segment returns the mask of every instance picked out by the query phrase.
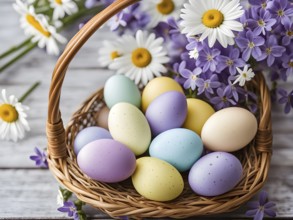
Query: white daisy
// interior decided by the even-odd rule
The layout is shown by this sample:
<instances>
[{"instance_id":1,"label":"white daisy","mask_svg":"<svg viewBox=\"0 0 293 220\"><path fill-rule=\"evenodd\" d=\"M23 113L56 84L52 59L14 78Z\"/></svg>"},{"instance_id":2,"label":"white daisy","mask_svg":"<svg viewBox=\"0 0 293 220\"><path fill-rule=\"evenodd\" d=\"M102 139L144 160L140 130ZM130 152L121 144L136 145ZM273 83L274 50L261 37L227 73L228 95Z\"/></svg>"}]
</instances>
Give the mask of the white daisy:
<instances>
[{"instance_id":1,"label":"white daisy","mask_svg":"<svg viewBox=\"0 0 293 220\"><path fill-rule=\"evenodd\" d=\"M168 18L172 17L176 20L179 18L180 14L180 10L182 6L182 5L185 0L149 0L145 1L141 1L140 3L143 11L147 12L150 16L150 21L148 25L149 28L153 28L153 27L157 26L158 23L163 21L167 21Z\"/></svg>"},{"instance_id":2,"label":"white daisy","mask_svg":"<svg viewBox=\"0 0 293 220\"><path fill-rule=\"evenodd\" d=\"M236 68L239 74L233 84L235 84L239 82L240 87L241 86L244 86L246 81L250 81L255 75L251 68L248 69L248 65L245 65L243 69L244 70L240 70L237 66Z\"/></svg>"},{"instance_id":3,"label":"white daisy","mask_svg":"<svg viewBox=\"0 0 293 220\"><path fill-rule=\"evenodd\" d=\"M57 20L64 17L66 15L64 14L70 15L75 13L78 11L78 7L76 3L72 0L50 0L50 6L54 9L53 14L53 20Z\"/></svg>"},{"instance_id":4,"label":"white daisy","mask_svg":"<svg viewBox=\"0 0 293 220\"><path fill-rule=\"evenodd\" d=\"M5 140L12 140L16 142L19 138L20 139L24 138L25 134L25 132L30 130L29 125L26 119L28 115L24 112L30 109L26 106L22 105L14 95L12 95L8 97L6 95L6 91L4 88L2 91L2 98L0 98L0 139Z\"/></svg>"},{"instance_id":5,"label":"white daisy","mask_svg":"<svg viewBox=\"0 0 293 220\"><path fill-rule=\"evenodd\" d=\"M64 37L57 33L56 28L48 24L48 22L44 15L40 14L35 14L34 8L32 5L28 6L20 0L16 0L16 4L13 4L14 9L21 15L20 22L21 22L21 26L24 30L25 34L33 37L31 42L38 42L38 47L42 48L46 47L47 54L52 54L57 55L59 54L59 50L57 42L64 44L68 41Z\"/></svg>"},{"instance_id":6,"label":"white daisy","mask_svg":"<svg viewBox=\"0 0 293 220\"><path fill-rule=\"evenodd\" d=\"M133 41L133 37L129 35L123 35L117 40L108 41L108 40L103 41L102 46L99 50L98 55L98 63L103 67L108 67L114 60L115 59L122 56L127 50L123 44L128 45L132 43Z\"/></svg>"},{"instance_id":7,"label":"white daisy","mask_svg":"<svg viewBox=\"0 0 293 220\"><path fill-rule=\"evenodd\" d=\"M242 16L244 12L243 8L240 4L239 0L189 0L189 3L184 4L184 8L180 11L182 12L180 16L183 19L181 23L183 27L182 33L186 34L189 37L197 35L201 35L199 40L202 41L208 37L208 41L209 47L213 47L216 41L217 40L225 49L229 45L233 45L235 36L233 31L243 31L243 24L235 20Z\"/></svg>"},{"instance_id":8,"label":"white daisy","mask_svg":"<svg viewBox=\"0 0 293 220\"><path fill-rule=\"evenodd\" d=\"M116 70L118 74L124 74L133 80L135 80L136 85L141 82L146 86L147 82L154 78L154 76L161 76L161 73L165 73L167 70L163 64L167 63L170 60L167 56L167 52L163 46L163 38L157 38L156 40L155 34L149 34L140 30L136 32L136 37L129 37L129 40L128 44L123 44L125 54L120 57L116 58L113 63L110 64L109 68Z\"/></svg>"}]
</instances>

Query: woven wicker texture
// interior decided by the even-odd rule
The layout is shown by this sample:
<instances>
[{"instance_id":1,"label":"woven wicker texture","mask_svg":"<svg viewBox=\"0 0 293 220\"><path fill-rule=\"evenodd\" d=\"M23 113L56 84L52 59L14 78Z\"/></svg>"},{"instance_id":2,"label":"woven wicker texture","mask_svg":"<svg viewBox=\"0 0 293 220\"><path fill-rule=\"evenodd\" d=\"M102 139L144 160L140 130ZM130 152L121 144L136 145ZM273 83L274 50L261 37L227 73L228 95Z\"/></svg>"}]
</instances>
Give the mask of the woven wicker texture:
<instances>
[{"instance_id":1,"label":"woven wicker texture","mask_svg":"<svg viewBox=\"0 0 293 220\"><path fill-rule=\"evenodd\" d=\"M105 105L103 99L103 89L99 90L86 100L78 111L74 113L65 131L59 108L59 104L62 85L68 65L81 47L96 30L111 17L124 8L136 2L136 0L116 0L113 4L90 20L72 39L68 44L58 61L54 70L50 89L47 127L48 147L48 159L50 170L58 181L65 187L76 194L79 199L99 209L115 218L122 216L128 216L132 218L142 218L146 217L157 218L161 217L184 218L194 216L208 215L227 212L231 211L237 208L247 201L261 189L267 177L272 150L271 111L270 95L263 76L261 73L257 73L253 81L248 85L247 89L255 92L259 98L258 107L259 105L258 120L259 127L257 134L252 142L245 148L235 153L242 163L244 172L240 183L232 190L224 195L213 197L201 197L192 192L187 181L187 174L184 175L185 185L183 193L175 200L168 202L157 202L148 200L144 198L137 193L129 180L115 184L106 184L92 180L82 173L77 164L76 156L73 150L73 145L74 139L78 132L84 128L90 126L97 125L97 116L101 108Z\"/></svg>"}]
</instances>

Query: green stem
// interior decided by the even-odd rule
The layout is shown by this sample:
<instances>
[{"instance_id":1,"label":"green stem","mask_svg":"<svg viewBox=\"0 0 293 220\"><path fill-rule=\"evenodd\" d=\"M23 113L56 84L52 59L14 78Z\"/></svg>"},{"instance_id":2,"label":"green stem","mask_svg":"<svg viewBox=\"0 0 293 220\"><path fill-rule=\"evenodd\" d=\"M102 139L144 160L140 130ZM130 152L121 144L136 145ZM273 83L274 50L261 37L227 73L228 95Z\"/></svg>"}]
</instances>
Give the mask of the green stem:
<instances>
[{"instance_id":1,"label":"green stem","mask_svg":"<svg viewBox=\"0 0 293 220\"><path fill-rule=\"evenodd\" d=\"M32 37L28 38L26 40L19 44L12 47L8 50L5 52L1 54L0 55L0 59L2 59L7 56L24 47L25 46L31 41Z\"/></svg>"},{"instance_id":2,"label":"green stem","mask_svg":"<svg viewBox=\"0 0 293 220\"><path fill-rule=\"evenodd\" d=\"M74 21L77 19L78 19L85 15L89 15L94 14L100 11L104 7L99 6L98 7L94 7L89 9L85 8L80 9L77 13L71 15L61 20L63 22L63 26L57 30L58 32L62 30L64 28L69 25Z\"/></svg>"},{"instance_id":3,"label":"green stem","mask_svg":"<svg viewBox=\"0 0 293 220\"><path fill-rule=\"evenodd\" d=\"M19 102L23 102L35 89L42 83L39 81L36 82L23 94L19 100Z\"/></svg>"},{"instance_id":4,"label":"green stem","mask_svg":"<svg viewBox=\"0 0 293 220\"><path fill-rule=\"evenodd\" d=\"M37 42L35 43L30 43L26 49L12 59L2 66L0 68L0 74L7 68L15 62L21 58L29 52L34 48L37 46Z\"/></svg>"}]
</instances>

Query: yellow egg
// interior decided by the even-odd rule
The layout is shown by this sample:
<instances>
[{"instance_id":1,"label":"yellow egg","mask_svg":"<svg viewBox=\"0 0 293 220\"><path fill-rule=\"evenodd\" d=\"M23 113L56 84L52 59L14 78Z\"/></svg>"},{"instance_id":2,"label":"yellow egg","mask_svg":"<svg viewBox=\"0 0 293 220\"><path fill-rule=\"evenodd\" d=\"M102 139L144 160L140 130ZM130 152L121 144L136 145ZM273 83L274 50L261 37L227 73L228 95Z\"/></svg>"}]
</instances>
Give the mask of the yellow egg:
<instances>
[{"instance_id":1,"label":"yellow egg","mask_svg":"<svg viewBox=\"0 0 293 220\"><path fill-rule=\"evenodd\" d=\"M122 102L114 105L111 109L109 113L108 121L108 125L111 136L112 135L113 139L122 143L132 150L136 156L143 154L148 148L151 140L151 131L147 120L141 111L135 106L131 104Z\"/></svg>"},{"instance_id":2,"label":"yellow egg","mask_svg":"<svg viewBox=\"0 0 293 220\"><path fill-rule=\"evenodd\" d=\"M137 192L141 195L148 199L156 201L169 201L174 199L180 195L183 191L184 185L183 179L180 173L170 164L164 161L157 158L151 157L143 157L136 160L136 169L132 177L132 182Z\"/></svg>"},{"instance_id":3,"label":"yellow egg","mask_svg":"<svg viewBox=\"0 0 293 220\"><path fill-rule=\"evenodd\" d=\"M214 109L207 103L201 100L193 98L188 98L187 101L187 107L188 111L186 119L183 125L183 127L191 130L195 132L199 135L201 135L201 131L203 126L210 116L215 113Z\"/></svg>"},{"instance_id":4,"label":"yellow egg","mask_svg":"<svg viewBox=\"0 0 293 220\"><path fill-rule=\"evenodd\" d=\"M176 91L180 92L184 94L182 87L174 80L168 77L159 77L155 78L148 83L144 89L142 95L142 108L143 112L145 112L150 103L157 97L162 94L169 91Z\"/></svg>"}]
</instances>

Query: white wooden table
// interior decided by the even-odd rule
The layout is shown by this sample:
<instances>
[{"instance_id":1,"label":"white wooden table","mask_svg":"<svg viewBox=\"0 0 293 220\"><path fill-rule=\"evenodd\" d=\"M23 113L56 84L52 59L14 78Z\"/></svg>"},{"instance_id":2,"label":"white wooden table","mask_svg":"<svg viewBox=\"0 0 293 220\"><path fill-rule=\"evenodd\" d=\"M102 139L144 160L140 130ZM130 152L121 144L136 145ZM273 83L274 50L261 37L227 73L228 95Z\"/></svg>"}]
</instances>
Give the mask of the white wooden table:
<instances>
[{"instance_id":1,"label":"white wooden table","mask_svg":"<svg viewBox=\"0 0 293 220\"><path fill-rule=\"evenodd\" d=\"M57 59L56 57L48 56L41 49L35 49L34 51L0 75L0 89L6 88L9 94L14 94L19 97L36 81L41 81L41 86L23 103L30 106L29 119L31 131L24 140L17 143L0 141L0 219L58 219L66 218L66 214L57 211L56 197L58 189L58 185L49 170L36 168L29 157L34 151L34 147L46 148L46 141L45 128L47 113L47 100L50 82L51 74ZM274 106L272 110L273 120L274 140L273 145L274 151L268 180L264 188L269 194L270 200L276 202L278 218L284 218L293 219L293 112L286 116L282 113L282 109ZM76 58L72 62L63 86L61 102L62 117L66 125L70 116L79 105L84 100L93 92L99 88L112 73L106 70L99 69L97 61L97 49L101 42L109 34L105 31L98 31L86 44ZM25 39L23 32L19 26L19 17L12 8L13 0L0 0L0 53ZM87 206L86 211L90 219L107 219L107 216ZM235 212L227 214L225 218L233 219L244 217L245 207ZM293 89L293 79L283 86ZM72 34L76 31L76 27L70 27ZM223 219L223 216L217 218Z\"/></svg>"}]
</instances>

